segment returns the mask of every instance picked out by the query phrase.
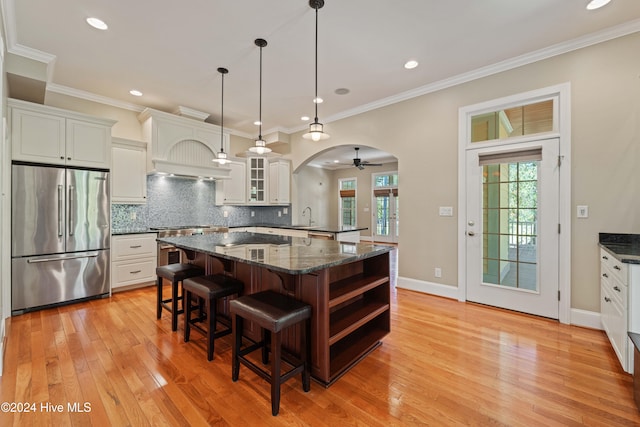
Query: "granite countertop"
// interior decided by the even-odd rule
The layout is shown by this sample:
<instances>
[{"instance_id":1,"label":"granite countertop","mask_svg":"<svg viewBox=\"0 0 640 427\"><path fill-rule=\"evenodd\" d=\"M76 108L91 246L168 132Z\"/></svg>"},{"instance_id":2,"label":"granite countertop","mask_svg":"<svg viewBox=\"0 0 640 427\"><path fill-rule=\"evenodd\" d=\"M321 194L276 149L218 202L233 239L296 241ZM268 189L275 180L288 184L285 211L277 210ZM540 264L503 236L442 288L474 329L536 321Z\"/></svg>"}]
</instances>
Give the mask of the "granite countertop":
<instances>
[{"instance_id":1,"label":"granite countertop","mask_svg":"<svg viewBox=\"0 0 640 427\"><path fill-rule=\"evenodd\" d=\"M157 230L151 230L148 228L120 228L116 229L112 229L111 235L119 235L138 234L153 233L157 233Z\"/></svg>"},{"instance_id":2,"label":"granite countertop","mask_svg":"<svg viewBox=\"0 0 640 427\"><path fill-rule=\"evenodd\" d=\"M291 274L305 274L330 267L380 255L391 251L393 247L380 245L357 243L347 243L330 240L291 237L253 233L211 233L213 234L162 238L156 241L170 244L182 249L203 253L227 259L265 267L275 271ZM264 249L263 256L257 257L251 251L245 249Z\"/></svg>"},{"instance_id":3,"label":"granite countertop","mask_svg":"<svg viewBox=\"0 0 640 427\"><path fill-rule=\"evenodd\" d=\"M640 264L640 235L636 234L604 233L599 233L599 245L610 253L617 259L622 262L632 264Z\"/></svg>"},{"instance_id":4,"label":"granite countertop","mask_svg":"<svg viewBox=\"0 0 640 427\"><path fill-rule=\"evenodd\" d=\"M272 224L251 224L253 225L237 226L229 226L230 229L236 228L249 227L266 227L270 228L291 229L311 231L334 233L338 233L367 230L369 227L348 226L326 225L294 225Z\"/></svg>"}]
</instances>

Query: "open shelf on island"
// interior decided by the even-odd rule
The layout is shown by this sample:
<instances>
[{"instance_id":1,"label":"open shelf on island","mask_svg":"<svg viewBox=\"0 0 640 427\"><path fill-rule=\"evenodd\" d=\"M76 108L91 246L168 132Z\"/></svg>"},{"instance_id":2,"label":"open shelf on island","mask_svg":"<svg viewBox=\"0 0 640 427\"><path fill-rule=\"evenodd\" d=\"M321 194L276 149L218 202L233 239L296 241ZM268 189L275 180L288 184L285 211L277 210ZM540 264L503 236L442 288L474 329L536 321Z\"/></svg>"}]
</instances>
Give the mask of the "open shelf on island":
<instances>
[{"instance_id":1,"label":"open shelf on island","mask_svg":"<svg viewBox=\"0 0 640 427\"><path fill-rule=\"evenodd\" d=\"M330 284L330 292L329 307L334 307L382 284L389 281L389 276L378 275L372 276L360 274L355 276L349 277Z\"/></svg>"},{"instance_id":2,"label":"open shelf on island","mask_svg":"<svg viewBox=\"0 0 640 427\"><path fill-rule=\"evenodd\" d=\"M356 302L350 304L331 314L330 321L330 330L329 345L332 345L354 331L361 327L382 313L389 310L389 304L376 301L369 301L365 299L361 299Z\"/></svg>"}]
</instances>

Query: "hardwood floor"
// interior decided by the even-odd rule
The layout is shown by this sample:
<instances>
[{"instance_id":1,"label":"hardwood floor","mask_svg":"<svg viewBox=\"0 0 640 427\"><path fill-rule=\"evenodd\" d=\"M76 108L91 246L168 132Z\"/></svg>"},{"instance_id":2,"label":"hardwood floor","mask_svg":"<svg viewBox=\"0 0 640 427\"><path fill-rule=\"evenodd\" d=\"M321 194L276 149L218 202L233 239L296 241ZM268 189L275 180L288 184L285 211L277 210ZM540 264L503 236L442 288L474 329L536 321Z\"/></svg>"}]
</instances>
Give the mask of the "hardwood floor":
<instances>
[{"instance_id":1,"label":"hardwood floor","mask_svg":"<svg viewBox=\"0 0 640 427\"><path fill-rule=\"evenodd\" d=\"M158 322L155 317L155 289L150 287L116 294L112 297L18 316L9 320L4 374L0 380L0 402L36 403L35 413L0 413L0 425L135 425L306 425L317 426L356 425L377 426L402 425L494 425L527 426L581 425L604 426L640 425L640 415L633 402L632 377L622 371L604 332L563 325L546 319L400 290L392 292L392 331L379 348L327 390L314 382L309 393L302 392L299 376L283 384L280 416L271 417L268 384L250 371L242 368L238 383L231 382L231 336L216 341L215 360L207 363L204 340L195 332L190 343L183 343L181 322L178 332L173 334L167 313ZM41 405L63 405L62 411L42 410ZM67 405L75 403L87 412L70 412Z\"/></svg>"}]
</instances>

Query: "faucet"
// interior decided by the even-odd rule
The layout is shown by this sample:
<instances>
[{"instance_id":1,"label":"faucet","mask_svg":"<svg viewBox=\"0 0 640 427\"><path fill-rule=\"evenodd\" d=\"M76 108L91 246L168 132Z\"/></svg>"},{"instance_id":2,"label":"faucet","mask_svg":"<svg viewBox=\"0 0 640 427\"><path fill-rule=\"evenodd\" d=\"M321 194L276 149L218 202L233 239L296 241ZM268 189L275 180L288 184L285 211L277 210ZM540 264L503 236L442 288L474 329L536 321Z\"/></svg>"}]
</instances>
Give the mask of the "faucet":
<instances>
[{"instance_id":1,"label":"faucet","mask_svg":"<svg viewBox=\"0 0 640 427\"><path fill-rule=\"evenodd\" d=\"M312 224L312 211L310 207L308 206L303 210L302 214L303 218L305 215L305 213L308 209L309 213L309 226L313 225Z\"/></svg>"}]
</instances>

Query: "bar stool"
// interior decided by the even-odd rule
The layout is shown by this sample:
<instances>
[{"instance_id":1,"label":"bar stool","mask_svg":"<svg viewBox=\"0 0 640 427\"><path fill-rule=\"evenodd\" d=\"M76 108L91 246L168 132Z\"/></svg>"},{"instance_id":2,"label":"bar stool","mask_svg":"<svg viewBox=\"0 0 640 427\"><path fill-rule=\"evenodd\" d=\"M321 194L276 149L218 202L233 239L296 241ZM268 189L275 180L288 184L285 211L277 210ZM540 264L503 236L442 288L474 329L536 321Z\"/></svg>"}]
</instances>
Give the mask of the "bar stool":
<instances>
[{"instance_id":1,"label":"bar stool","mask_svg":"<svg viewBox=\"0 0 640 427\"><path fill-rule=\"evenodd\" d=\"M264 291L242 296L229 302L232 316L232 327L234 335L234 341L232 357L232 381L238 381L240 364L243 364L271 384L271 393L272 415L275 416L279 413L281 384L298 373L302 373L302 385L305 392L310 391L310 328L311 306L288 296L272 291ZM295 358L282 350L282 338L281 333L284 329L304 321L301 331L301 345L300 358ZM242 348L243 320L254 321L261 329L261 341ZM269 348L272 354L270 374L249 360L245 356L258 349L262 349L262 364L269 364ZM292 369L281 375L281 364L282 360L291 365ZM269 336L266 331L270 332Z\"/></svg>"},{"instance_id":2,"label":"bar stool","mask_svg":"<svg viewBox=\"0 0 640 427\"><path fill-rule=\"evenodd\" d=\"M243 282L229 276L222 274L216 274L214 275L202 276L190 278L183 281L184 301L186 302L185 309L184 341L188 343L190 336L190 331L192 327L204 334L207 339L207 354L209 362L213 359L214 347L214 339L230 334L233 331L228 323L226 329L216 332L216 309L218 298L222 298L240 294L244 287ZM200 300L205 302L206 306L206 316L208 327L206 330L197 323L203 320L203 313L201 309L197 318L192 319L191 314L194 307L191 303L194 295L198 296ZM202 303L198 306L202 308Z\"/></svg>"},{"instance_id":3,"label":"bar stool","mask_svg":"<svg viewBox=\"0 0 640 427\"><path fill-rule=\"evenodd\" d=\"M205 273L204 269L192 264L178 263L161 266L156 268L157 282L157 319L160 319L163 308L171 313L171 319L172 331L177 331L177 315L183 313L183 309L178 310L178 301L183 300L183 296L178 296L178 283L188 278L204 275ZM163 278L171 281L172 290L172 298L163 299ZM184 309L184 300L182 305Z\"/></svg>"}]
</instances>

